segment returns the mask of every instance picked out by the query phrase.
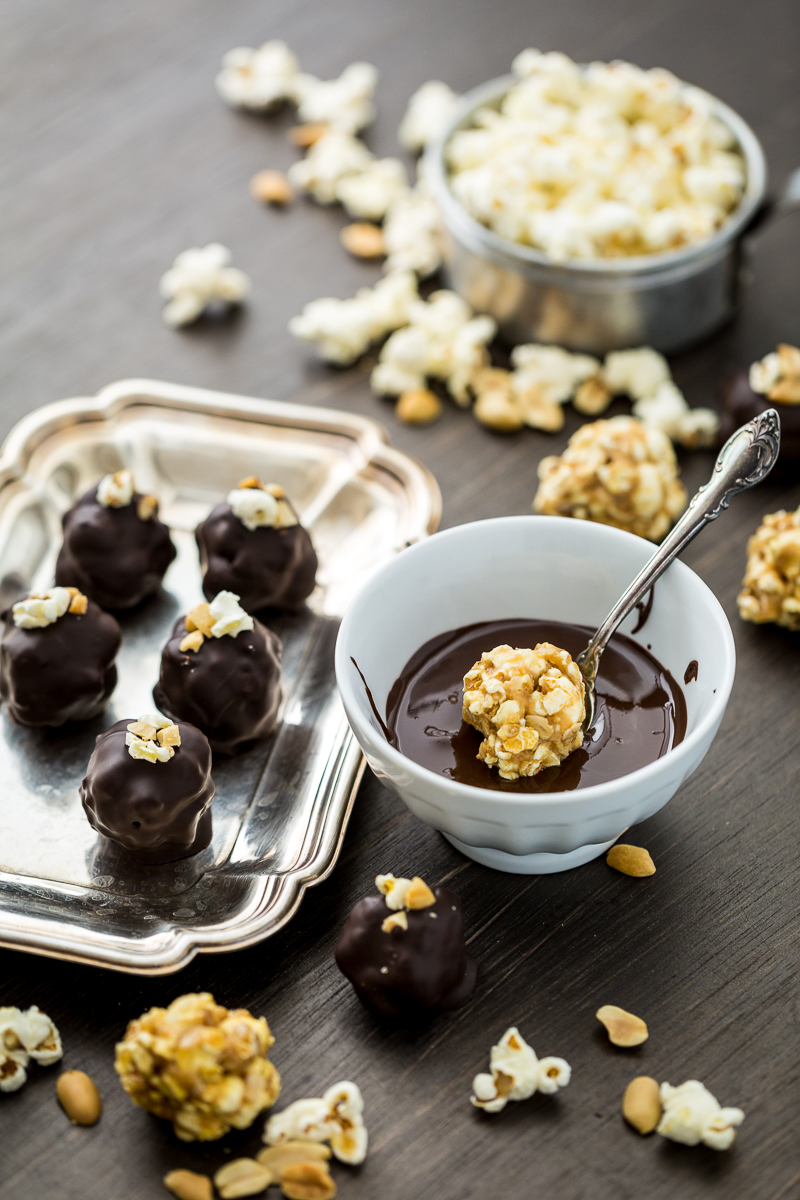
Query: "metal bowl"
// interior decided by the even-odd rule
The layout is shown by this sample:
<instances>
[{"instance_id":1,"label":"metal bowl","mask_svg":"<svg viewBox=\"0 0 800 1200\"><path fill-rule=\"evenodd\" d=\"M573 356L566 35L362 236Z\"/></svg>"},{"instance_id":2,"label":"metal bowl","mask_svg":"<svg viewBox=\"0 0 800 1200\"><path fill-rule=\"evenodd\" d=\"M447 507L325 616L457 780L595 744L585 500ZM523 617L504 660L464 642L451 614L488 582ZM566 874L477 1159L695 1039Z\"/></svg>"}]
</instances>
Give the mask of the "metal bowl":
<instances>
[{"instance_id":1,"label":"metal bowl","mask_svg":"<svg viewBox=\"0 0 800 1200\"><path fill-rule=\"evenodd\" d=\"M465 95L444 131L425 151L424 172L449 234L444 267L450 285L478 311L494 316L503 335L513 342L548 342L601 355L614 349L645 345L670 353L706 338L734 314L737 299L741 240L763 203L766 186L766 166L761 144L746 122L724 103L705 92L713 113L729 127L746 162L746 188L740 203L712 238L680 250L617 259L575 260L557 264L535 248L502 238L472 217L450 191L445 146L456 130L469 127L477 108L498 105L516 79L511 75L486 83Z\"/></svg>"}]
</instances>

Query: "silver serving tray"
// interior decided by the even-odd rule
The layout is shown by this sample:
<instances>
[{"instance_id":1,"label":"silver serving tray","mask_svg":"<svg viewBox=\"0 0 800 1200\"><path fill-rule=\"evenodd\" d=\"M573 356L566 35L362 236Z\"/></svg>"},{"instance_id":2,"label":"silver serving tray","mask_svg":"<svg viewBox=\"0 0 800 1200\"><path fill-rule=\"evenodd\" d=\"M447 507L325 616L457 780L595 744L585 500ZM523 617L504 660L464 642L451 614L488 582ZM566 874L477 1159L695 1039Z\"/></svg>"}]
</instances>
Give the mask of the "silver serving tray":
<instances>
[{"instance_id":1,"label":"silver serving tray","mask_svg":"<svg viewBox=\"0 0 800 1200\"><path fill-rule=\"evenodd\" d=\"M441 498L434 478L417 462L388 447L386 434L376 422L343 412L234 396L147 380L125 380L103 389L98 396L51 403L24 418L11 432L0 453L0 602L3 607L28 589L50 586L61 537L60 515L103 474L130 465L140 490L157 494L178 551L160 594L122 618L123 644L118 660L119 681L107 714L87 727L52 732L22 728L0 714L0 945L141 974L176 972L198 953L234 950L270 936L294 914L307 887L325 878L335 862L363 769L362 755L349 729L335 684L332 654L340 617L352 595L371 572L401 549L436 530ZM207 850L193 858L161 867L139 867L90 829L81 808L78 787L97 734L116 720L150 710L162 647L177 615L203 599L193 531L197 524L240 478L252 474L284 484L311 533L320 561L318 585L306 613L269 622L284 643L284 702L281 725L272 739L242 758L214 757L213 841Z\"/></svg>"}]
</instances>

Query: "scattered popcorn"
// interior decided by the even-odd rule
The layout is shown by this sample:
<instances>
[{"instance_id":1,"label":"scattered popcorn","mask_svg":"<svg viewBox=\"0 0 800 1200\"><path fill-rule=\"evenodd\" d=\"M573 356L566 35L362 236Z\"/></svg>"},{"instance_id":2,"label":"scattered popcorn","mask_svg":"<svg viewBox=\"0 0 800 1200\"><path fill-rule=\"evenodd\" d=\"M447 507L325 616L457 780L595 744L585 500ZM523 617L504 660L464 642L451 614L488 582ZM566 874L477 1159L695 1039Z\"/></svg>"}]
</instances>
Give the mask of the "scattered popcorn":
<instances>
[{"instance_id":1,"label":"scattered popcorn","mask_svg":"<svg viewBox=\"0 0 800 1200\"><path fill-rule=\"evenodd\" d=\"M415 275L409 271L396 271L387 275L372 288L361 288L352 299L323 298L305 305L302 315L292 318L288 329L300 340L317 342L319 355L328 362L346 365L356 360L372 342L407 324L411 305L419 300Z\"/></svg>"},{"instance_id":2,"label":"scattered popcorn","mask_svg":"<svg viewBox=\"0 0 800 1200\"><path fill-rule=\"evenodd\" d=\"M487 108L475 113L473 128L455 132L447 145L452 190L470 214L504 238L536 247L554 261L650 254L699 242L710 237L739 203L745 184L745 165L729 129L710 111L707 97L660 68L646 71L625 62L593 63L582 69L565 55L527 50L517 57L514 68L519 80L504 97L499 111Z\"/></svg>"},{"instance_id":3,"label":"scattered popcorn","mask_svg":"<svg viewBox=\"0 0 800 1200\"><path fill-rule=\"evenodd\" d=\"M168 719L156 714L145 714L127 725L126 740L129 755L136 759L142 759L152 763L169 761L174 755L175 749L181 745L179 728Z\"/></svg>"},{"instance_id":4,"label":"scattered popcorn","mask_svg":"<svg viewBox=\"0 0 800 1200\"><path fill-rule=\"evenodd\" d=\"M501 432L512 432L521 429L525 423L525 416L513 386L513 376L511 372L503 369L487 367L477 373L473 381L473 387L476 397L473 414L480 423ZM555 406L558 413L564 418L559 406Z\"/></svg>"},{"instance_id":5,"label":"scattered popcorn","mask_svg":"<svg viewBox=\"0 0 800 1200\"><path fill-rule=\"evenodd\" d=\"M445 232L438 206L430 195L424 181L419 181L414 188L399 194L387 211L383 228L383 234L386 256L385 270L413 270L421 277L426 277L438 269L442 261Z\"/></svg>"},{"instance_id":6,"label":"scattered popcorn","mask_svg":"<svg viewBox=\"0 0 800 1200\"><path fill-rule=\"evenodd\" d=\"M62 1058L63 1052L60 1035L52 1020L35 1005L24 1012L15 1006L0 1007L0 1092L13 1092L22 1087L27 1079L27 1067L31 1059L43 1066L51 1065Z\"/></svg>"},{"instance_id":7,"label":"scattered popcorn","mask_svg":"<svg viewBox=\"0 0 800 1200\"><path fill-rule=\"evenodd\" d=\"M505 644L483 654L464 677L463 718L484 735L476 758L498 768L501 778L511 780L534 775L544 768L556 766L574 750L582 746L585 711L585 686L580 670L567 651L545 642L532 649L515 649Z\"/></svg>"},{"instance_id":8,"label":"scattered popcorn","mask_svg":"<svg viewBox=\"0 0 800 1200\"><path fill-rule=\"evenodd\" d=\"M747 550L747 564L742 589L737 599L739 613L742 619L755 623L773 622L794 631L800 630L800 509L794 512L782 510L766 516L756 532L749 540Z\"/></svg>"},{"instance_id":9,"label":"scattered popcorn","mask_svg":"<svg viewBox=\"0 0 800 1200\"><path fill-rule=\"evenodd\" d=\"M753 391L766 396L774 402L781 403L796 404L800 403L800 348L783 343L779 345L776 351L766 355L763 359L752 364L749 373L749 383Z\"/></svg>"},{"instance_id":10,"label":"scattered popcorn","mask_svg":"<svg viewBox=\"0 0 800 1200\"><path fill-rule=\"evenodd\" d=\"M655 1132L676 1142L691 1146L702 1143L716 1150L727 1150L735 1140L735 1127L741 1124L744 1119L744 1112L737 1108L722 1108L716 1099L699 1081L690 1080L677 1087L662 1082L660 1090L663 1113Z\"/></svg>"},{"instance_id":11,"label":"scattered popcorn","mask_svg":"<svg viewBox=\"0 0 800 1200\"><path fill-rule=\"evenodd\" d=\"M642 347L634 349L610 352L606 357L602 371L602 379L613 394L626 394L634 400L644 399L655 394L660 385L671 380L671 373L666 359L658 352L648 347Z\"/></svg>"},{"instance_id":12,"label":"scattered popcorn","mask_svg":"<svg viewBox=\"0 0 800 1200\"><path fill-rule=\"evenodd\" d=\"M64 587L55 587L40 593L32 593L27 598L12 605L13 620L16 627L26 629L42 628L54 623L69 610L72 599L72 592Z\"/></svg>"},{"instance_id":13,"label":"scattered popcorn","mask_svg":"<svg viewBox=\"0 0 800 1200\"><path fill-rule=\"evenodd\" d=\"M359 173L345 175L339 180L335 190L336 197L351 216L373 220L381 220L386 214L393 202L409 190L405 166L399 159L393 158L371 160Z\"/></svg>"},{"instance_id":14,"label":"scattered popcorn","mask_svg":"<svg viewBox=\"0 0 800 1200\"><path fill-rule=\"evenodd\" d=\"M333 129L354 135L375 119L375 109L372 100L378 76L377 68L365 62L357 62L349 65L336 80L322 81L312 75L303 73L295 76L291 82L291 94L298 106L298 114L301 120L308 123L325 122Z\"/></svg>"},{"instance_id":15,"label":"scattered popcorn","mask_svg":"<svg viewBox=\"0 0 800 1200\"><path fill-rule=\"evenodd\" d=\"M439 81L429 81L421 86L410 98L406 111L398 131L398 137L402 146L409 151L419 153L442 132L460 98L447 84Z\"/></svg>"},{"instance_id":16,"label":"scattered popcorn","mask_svg":"<svg viewBox=\"0 0 800 1200\"><path fill-rule=\"evenodd\" d=\"M613 398L613 394L606 385L601 376L592 376L580 383L572 399L574 408L583 415L592 416L597 416L604 412Z\"/></svg>"},{"instance_id":17,"label":"scattered popcorn","mask_svg":"<svg viewBox=\"0 0 800 1200\"><path fill-rule=\"evenodd\" d=\"M353 1082L345 1081L328 1089L321 1099L308 1099L296 1101L286 1109L270 1118L265 1129L264 1140L268 1145L277 1145L295 1139L329 1143L336 1159L355 1166L365 1160L368 1144L368 1134L363 1119L363 1101L359 1088Z\"/></svg>"},{"instance_id":18,"label":"scattered popcorn","mask_svg":"<svg viewBox=\"0 0 800 1200\"><path fill-rule=\"evenodd\" d=\"M660 430L647 427L633 417L620 416L585 425L573 434L563 455L544 458L539 467L540 484L534 501L535 512L596 521L629 531L659 542L686 505L687 492L678 478L678 466L670 440Z\"/></svg>"},{"instance_id":19,"label":"scattered popcorn","mask_svg":"<svg viewBox=\"0 0 800 1200\"><path fill-rule=\"evenodd\" d=\"M336 202L339 184L348 176L357 174L365 170L373 160L372 154L360 140L348 132L332 130L315 141L306 156L289 168L288 175L290 181L303 191L310 193L319 204L331 204Z\"/></svg>"},{"instance_id":20,"label":"scattered popcorn","mask_svg":"<svg viewBox=\"0 0 800 1200\"><path fill-rule=\"evenodd\" d=\"M538 1090L549 1095L570 1083L571 1069L566 1060L556 1057L549 1057L539 1060L533 1050L524 1040L515 1027L511 1027L505 1033L498 1044L492 1047L490 1060L491 1074L477 1074L473 1082L472 1104L490 1113L500 1112L510 1100L526 1100Z\"/></svg>"},{"instance_id":21,"label":"scattered popcorn","mask_svg":"<svg viewBox=\"0 0 800 1200\"><path fill-rule=\"evenodd\" d=\"M264 112L287 99L293 98L293 83L299 71L299 62L283 41L273 40L265 43L257 49L246 47L235 48L226 53L222 61L222 68L216 78L216 87L222 98L232 106Z\"/></svg>"},{"instance_id":22,"label":"scattered popcorn","mask_svg":"<svg viewBox=\"0 0 800 1200\"><path fill-rule=\"evenodd\" d=\"M719 416L714 410L707 408L690 408L677 386L671 380L661 383L653 395L637 400L632 407L633 414L647 427L657 429L664 433L674 442L690 448L711 447L716 442L720 424Z\"/></svg>"},{"instance_id":23,"label":"scattered popcorn","mask_svg":"<svg viewBox=\"0 0 800 1200\"><path fill-rule=\"evenodd\" d=\"M161 295L169 301L162 313L165 322L174 327L189 324L199 317L203 311L216 302L232 305L241 303L250 291L250 282L244 272L229 265L231 260L231 252L219 243L211 243L205 247L186 250L176 257L173 267L162 276L160 283Z\"/></svg>"},{"instance_id":24,"label":"scattered popcorn","mask_svg":"<svg viewBox=\"0 0 800 1200\"><path fill-rule=\"evenodd\" d=\"M434 894L421 878L416 876L412 879L396 878L390 873L385 875L378 875L375 880L376 887L385 897L387 906L395 913L405 909L410 910L416 910L429 907L435 903L435 898Z\"/></svg>"},{"instance_id":25,"label":"scattered popcorn","mask_svg":"<svg viewBox=\"0 0 800 1200\"><path fill-rule=\"evenodd\" d=\"M260 1112L274 1104L280 1090L280 1076L266 1055L274 1041L265 1018L255 1018L245 1009L231 1010L216 1004L211 993L182 995L166 1008L153 1008L128 1025L124 1038L116 1047L115 1068L126 1091L137 1105L172 1122L177 1137L183 1141L219 1139L232 1128L248 1129Z\"/></svg>"},{"instance_id":26,"label":"scattered popcorn","mask_svg":"<svg viewBox=\"0 0 800 1200\"><path fill-rule=\"evenodd\" d=\"M534 389L545 399L562 404L570 399L581 382L597 374L601 363L590 355L572 353L557 346L534 344L516 346L510 356L515 369L517 390Z\"/></svg>"},{"instance_id":27,"label":"scattered popcorn","mask_svg":"<svg viewBox=\"0 0 800 1200\"><path fill-rule=\"evenodd\" d=\"M245 480L227 494L226 501L234 513L250 531L260 527L286 528L298 524L298 518L285 496L283 489L277 485L264 485L258 480L252 482Z\"/></svg>"},{"instance_id":28,"label":"scattered popcorn","mask_svg":"<svg viewBox=\"0 0 800 1200\"><path fill-rule=\"evenodd\" d=\"M96 496L98 503L105 507L126 507L132 503L135 490L134 476L131 470L123 469L115 473L105 475L100 481L97 487Z\"/></svg>"}]
</instances>

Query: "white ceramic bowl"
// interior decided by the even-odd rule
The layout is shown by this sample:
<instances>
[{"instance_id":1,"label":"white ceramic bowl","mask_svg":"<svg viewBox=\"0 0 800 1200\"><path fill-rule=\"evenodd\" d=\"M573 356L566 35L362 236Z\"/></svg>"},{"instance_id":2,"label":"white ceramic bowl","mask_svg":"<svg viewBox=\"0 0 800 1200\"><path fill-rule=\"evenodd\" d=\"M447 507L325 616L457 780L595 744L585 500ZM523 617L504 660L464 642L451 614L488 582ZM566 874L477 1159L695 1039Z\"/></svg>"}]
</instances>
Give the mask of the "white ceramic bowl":
<instances>
[{"instance_id":1,"label":"white ceramic bowl","mask_svg":"<svg viewBox=\"0 0 800 1200\"><path fill-rule=\"evenodd\" d=\"M509 618L554 619L597 626L652 553L651 543L610 527L559 517L517 516L483 521L448 529L408 549L377 572L358 593L344 617L336 648L336 675L348 719L372 769L394 788L415 815L440 831L463 853L486 865L517 873L545 873L575 867L603 853L625 829L659 811L702 761L720 725L734 681L735 651L730 625L716 597L684 563L675 562L657 584L651 616L637 636L681 684L690 661L699 662L697 679L686 686L687 728L685 739L662 758L617 780L571 792L533 794L494 792L458 783L418 765L387 744L352 659L363 672L380 713L384 714L388 692L411 655L432 637L471 623ZM622 624L622 632L631 633L637 612Z\"/></svg>"}]
</instances>

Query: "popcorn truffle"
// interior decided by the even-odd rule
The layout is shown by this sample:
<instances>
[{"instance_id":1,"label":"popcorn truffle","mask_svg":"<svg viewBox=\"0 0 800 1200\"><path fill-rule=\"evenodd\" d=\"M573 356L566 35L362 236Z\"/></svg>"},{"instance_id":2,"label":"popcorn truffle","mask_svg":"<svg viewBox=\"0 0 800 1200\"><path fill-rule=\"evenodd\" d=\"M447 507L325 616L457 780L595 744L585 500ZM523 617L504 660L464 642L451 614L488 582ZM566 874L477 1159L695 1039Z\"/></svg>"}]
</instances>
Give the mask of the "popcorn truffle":
<instances>
[{"instance_id":1,"label":"popcorn truffle","mask_svg":"<svg viewBox=\"0 0 800 1200\"><path fill-rule=\"evenodd\" d=\"M276 727L281 696L281 642L275 634L243 611L233 593L221 592L211 604L202 604L176 621L171 637L162 651L160 678L153 691L153 698L159 710L174 720L189 721L205 734L213 751L228 754L237 754L249 749L256 741L270 735Z\"/></svg>"},{"instance_id":2,"label":"popcorn truffle","mask_svg":"<svg viewBox=\"0 0 800 1200\"><path fill-rule=\"evenodd\" d=\"M620 528L659 542L686 506L687 492L678 478L678 466L670 440L662 431L644 426L636 418L620 416L585 425L573 434L563 455L544 458L539 467L540 484L534 501L535 512L590 520Z\"/></svg>"},{"instance_id":3,"label":"popcorn truffle","mask_svg":"<svg viewBox=\"0 0 800 1200\"><path fill-rule=\"evenodd\" d=\"M64 540L56 562L55 583L63 587L75 586L103 609L125 609L133 607L158 590L166 570L177 554L168 529L158 518L158 503L155 497L136 492L131 471L124 470L105 477L82 497L65 513L62 521Z\"/></svg>"},{"instance_id":4,"label":"popcorn truffle","mask_svg":"<svg viewBox=\"0 0 800 1200\"><path fill-rule=\"evenodd\" d=\"M497 766L501 778L511 780L534 775L544 768L557 765L582 744L585 715L585 685L579 669L567 651L545 642L532 649L516 649L504 644L484 654L464 677L463 719L484 735L477 757L491 766Z\"/></svg>"},{"instance_id":5,"label":"popcorn truffle","mask_svg":"<svg viewBox=\"0 0 800 1200\"><path fill-rule=\"evenodd\" d=\"M793 631L800 630L800 509L794 512L780 511L766 516L756 532L749 540L747 564L742 589L737 599L739 613L742 619L755 623L773 622Z\"/></svg>"},{"instance_id":6,"label":"popcorn truffle","mask_svg":"<svg viewBox=\"0 0 800 1200\"><path fill-rule=\"evenodd\" d=\"M265 485L252 476L229 493L225 501L217 505L196 529L205 597L212 602L221 592L230 592L237 596L245 611L251 613L266 607L295 611L301 608L314 588L318 562L309 534L301 525L282 488L277 485Z\"/></svg>"},{"instance_id":7,"label":"popcorn truffle","mask_svg":"<svg viewBox=\"0 0 800 1200\"><path fill-rule=\"evenodd\" d=\"M740 370L724 382L721 389L723 412L721 435L725 440L739 427L772 407L777 407L780 416L781 438L779 455L782 460L800 459L800 348L781 343L775 351L750 366L749 371Z\"/></svg>"},{"instance_id":8,"label":"popcorn truffle","mask_svg":"<svg viewBox=\"0 0 800 1200\"><path fill-rule=\"evenodd\" d=\"M86 721L94 718L104 710L117 683L117 671L114 661L121 642L120 628L115 620L74 588L57 587L17 603L1 615L4 627L0 647L0 694L12 719L21 725L58 727L69 721Z\"/></svg>"},{"instance_id":9,"label":"popcorn truffle","mask_svg":"<svg viewBox=\"0 0 800 1200\"><path fill-rule=\"evenodd\" d=\"M182 995L165 1009L156 1007L129 1023L123 1039L116 1047L115 1068L134 1104L172 1122L177 1137L183 1141L219 1139L232 1129L248 1129L261 1111L275 1103L280 1091L280 1076L266 1055L274 1041L265 1018L254 1018L247 1009L229 1009L217 1004L210 993Z\"/></svg>"}]
</instances>

